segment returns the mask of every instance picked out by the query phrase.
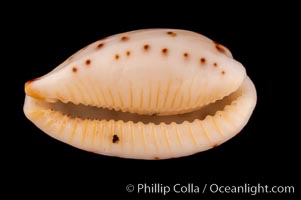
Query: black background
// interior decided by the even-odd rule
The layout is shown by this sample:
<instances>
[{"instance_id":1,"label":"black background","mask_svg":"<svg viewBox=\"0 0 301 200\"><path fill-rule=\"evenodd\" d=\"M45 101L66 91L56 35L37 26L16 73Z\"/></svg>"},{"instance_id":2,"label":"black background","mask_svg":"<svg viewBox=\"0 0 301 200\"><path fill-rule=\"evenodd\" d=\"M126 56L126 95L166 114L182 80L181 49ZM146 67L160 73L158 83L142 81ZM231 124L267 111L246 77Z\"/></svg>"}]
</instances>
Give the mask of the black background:
<instances>
[{"instance_id":1,"label":"black background","mask_svg":"<svg viewBox=\"0 0 301 200\"><path fill-rule=\"evenodd\" d=\"M187 6L178 3L179 10L172 7L162 8L160 4L150 6L146 1L134 7L117 3L115 5L103 6L92 5L84 6L77 4L81 8L74 9L71 5L66 7L61 5L21 5L11 13L17 19L5 20L4 33L8 33L7 40L10 44L7 48L5 60L8 64L10 84L5 84L3 89L8 89L4 96L9 98L4 105L4 109L8 108L8 121L3 123L9 127L3 134L8 139L3 139L4 154L7 180L6 187L16 190L9 195L38 196L37 190L48 196L61 197L62 194L73 196L83 195L87 199L93 196L97 199L103 199L105 194L112 198L120 194L133 199L144 199L147 195L126 192L125 188L126 184L151 183L159 183L168 185L192 183L199 185L215 183L223 185L260 184L297 186L297 178L300 174L300 156L297 152L298 142L297 136L300 132L297 128L299 116L294 116L298 109L298 79L297 64L293 60L293 47L297 46L294 38L293 13L281 6L276 10L270 7L254 6L247 5L231 10L222 7L218 10L216 6L194 5ZM175 159L155 161L147 161L116 158L93 154L74 148L49 137L33 125L23 114L24 90L24 83L28 80L45 74L62 62L77 50L103 37L118 33L143 28L171 28L186 29L201 33L226 46L232 51L233 56L243 64L256 87L258 95L258 103L248 124L237 136L217 148L191 156ZM192 194L188 195L174 195L178 198L189 198L204 199L208 196L222 198L221 194L212 195L206 194ZM268 196L274 198L288 199L297 195L279 194ZM251 195L227 195L231 197L251 198ZM163 199L162 194L157 194L154 198ZM284 18L283 12L291 13ZM267 196L258 195L257 199Z\"/></svg>"}]
</instances>

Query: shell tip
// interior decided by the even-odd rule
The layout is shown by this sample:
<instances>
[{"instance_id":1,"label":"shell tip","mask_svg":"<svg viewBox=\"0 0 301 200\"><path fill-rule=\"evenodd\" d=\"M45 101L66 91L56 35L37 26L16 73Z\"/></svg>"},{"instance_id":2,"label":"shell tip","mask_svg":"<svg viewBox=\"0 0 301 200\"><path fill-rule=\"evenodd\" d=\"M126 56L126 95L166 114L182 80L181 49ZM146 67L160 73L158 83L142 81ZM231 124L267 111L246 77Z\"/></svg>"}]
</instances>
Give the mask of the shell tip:
<instances>
[{"instance_id":1,"label":"shell tip","mask_svg":"<svg viewBox=\"0 0 301 200\"><path fill-rule=\"evenodd\" d=\"M38 79L34 79L27 81L25 84L25 91L26 95L27 95L40 100L44 100L44 96L43 98L37 91L33 89L32 84L35 80L36 80Z\"/></svg>"}]
</instances>

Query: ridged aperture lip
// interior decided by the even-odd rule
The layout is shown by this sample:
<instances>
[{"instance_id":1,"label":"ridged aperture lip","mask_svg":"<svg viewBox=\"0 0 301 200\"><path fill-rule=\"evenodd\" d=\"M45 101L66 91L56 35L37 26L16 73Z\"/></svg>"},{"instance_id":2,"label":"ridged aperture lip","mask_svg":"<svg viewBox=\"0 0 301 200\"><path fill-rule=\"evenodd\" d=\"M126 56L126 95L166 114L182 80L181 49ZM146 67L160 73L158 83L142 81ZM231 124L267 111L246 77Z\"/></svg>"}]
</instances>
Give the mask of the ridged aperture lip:
<instances>
[{"instance_id":1,"label":"ridged aperture lip","mask_svg":"<svg viewBox=\"0 0 301 200\"><path fill-rule=\"evenodd\" d=\"M51 108L54 104L49 103L26 96L24 111L28 119L45 132L55 138L78 148L93 152L100 154L127 158L144 159L165 159L190 155L202 151L215 147L236 135L245 125L249 119L256 103L256 90L249 78L246 78L242 86L234 93L220 102L216 102L220 106L214 106L212 110L208 109L208 113L203 116L190 121L185 115L180 115L177 120L171 118L162 123L162 116L153 116L152 120L156 118L161 120L157 122L149 123L148 119L137 118L137 119L130 118L124 121L117 116L107 116L108 118L86 116L76 117L59 112L60 106Z\"/></svg>"},{"instance_id":2,"label":"ridged aperture lip","mask_svg":"<svg viewBox=\"0 0 301 200\"><path fill-rule=\"evenodd\" d=\"M182 114L162 115L153 114L151 115L132 113L127 112L117 111L113 109L100 108L95 106L87 106L82 104L64 103L60 101L52 102L47 102L47 98L43 98L39 99L34 98L36 102L46 109L49 109L53 111L58 112L71 118L78 118L84 120L86 119L91 120L96 120L100 121L103 120L110 121L110 120L127 122L131 121L134 123L140 122L146 124L150 123L157 124L163 123L168 124L173 122L179 124L185 121L192 122L197 119L202 120L209 116L213 116L216 112L221 111L228 105L229 105L235 101L243 94L240 88L231 94L221 99L200 108L196 110L186 113Z\"/></svg>"}]
</instances>

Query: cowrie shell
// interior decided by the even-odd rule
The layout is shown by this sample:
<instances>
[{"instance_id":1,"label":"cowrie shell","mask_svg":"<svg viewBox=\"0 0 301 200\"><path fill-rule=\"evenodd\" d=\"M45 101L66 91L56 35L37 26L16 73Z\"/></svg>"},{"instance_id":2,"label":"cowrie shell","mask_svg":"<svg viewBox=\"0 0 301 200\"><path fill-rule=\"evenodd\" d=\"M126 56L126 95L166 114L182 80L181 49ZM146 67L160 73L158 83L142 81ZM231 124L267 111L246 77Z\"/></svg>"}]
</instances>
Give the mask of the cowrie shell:
<instances>
[{"instance_id":1,"label":"cowrie shell","mask_svg":"<svg viewBox=\"0 0 301 200\"><path fill-rule=\"evenodd\" d=\"M167 29L147 29L123 33L111 36L91 44L73 55L51 72L39 78L29 81L25 85L26 97L24 107L25 115L38 127L51 136L66 143L85 150L105 155L141 159L164 159L185 156L209 149L221 144L234 136L247 124L256 104L256 91L242 64L232 58L231 52L225 47L200 34L185 30Z\"/></svg>"}]
</instances>

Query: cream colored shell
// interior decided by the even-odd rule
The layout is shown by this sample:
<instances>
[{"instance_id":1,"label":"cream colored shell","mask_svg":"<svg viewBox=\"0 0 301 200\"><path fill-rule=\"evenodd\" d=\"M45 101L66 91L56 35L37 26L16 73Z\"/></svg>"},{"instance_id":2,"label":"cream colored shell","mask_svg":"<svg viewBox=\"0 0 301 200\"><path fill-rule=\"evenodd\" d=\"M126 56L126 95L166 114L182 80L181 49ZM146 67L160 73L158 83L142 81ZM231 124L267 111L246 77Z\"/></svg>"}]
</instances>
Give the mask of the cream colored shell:
<instances>
[{"instance_id":1,"label":"cream colored shell","mask_svg":"<svg viewBox=\"0 0 301 200\"><path fill-rule=\"evenodd\" d=\"M190 31L170 29L148 29L119 34L93 43L75 54L51 72L40 78L27 82L25 86L26 96L24 111L27 117L41 129L53 137L77 147L100 154L130 158L147 159L163 159L188 155L208 149L220 144L237 134L247 122L256 104L256 91L243 66L232 58L230 51L223 46L199 34Z\"/></svg>"},{"instance_id":2,"label":"cream colored shell","mask_svg":"<svg viewBox=\"0 0 301 200\"><path fill-rule=\"evenodd\" d=\"M238 89L246 75L244 67L238 62L232 59L229 54L221 53L215 43L202 35L187 31L175 30L149 29L151 30L137 31L116 35L104 40L93 43L83 50L42 78L33 82L27 88L27 94L53 101L71 102L75 104L82 104L142 114L176 114L194 110L220 99ZM220 50L229 51L219 45ZM170 32L176 35L167 34Z\"/></svg>"}]
</instances>

